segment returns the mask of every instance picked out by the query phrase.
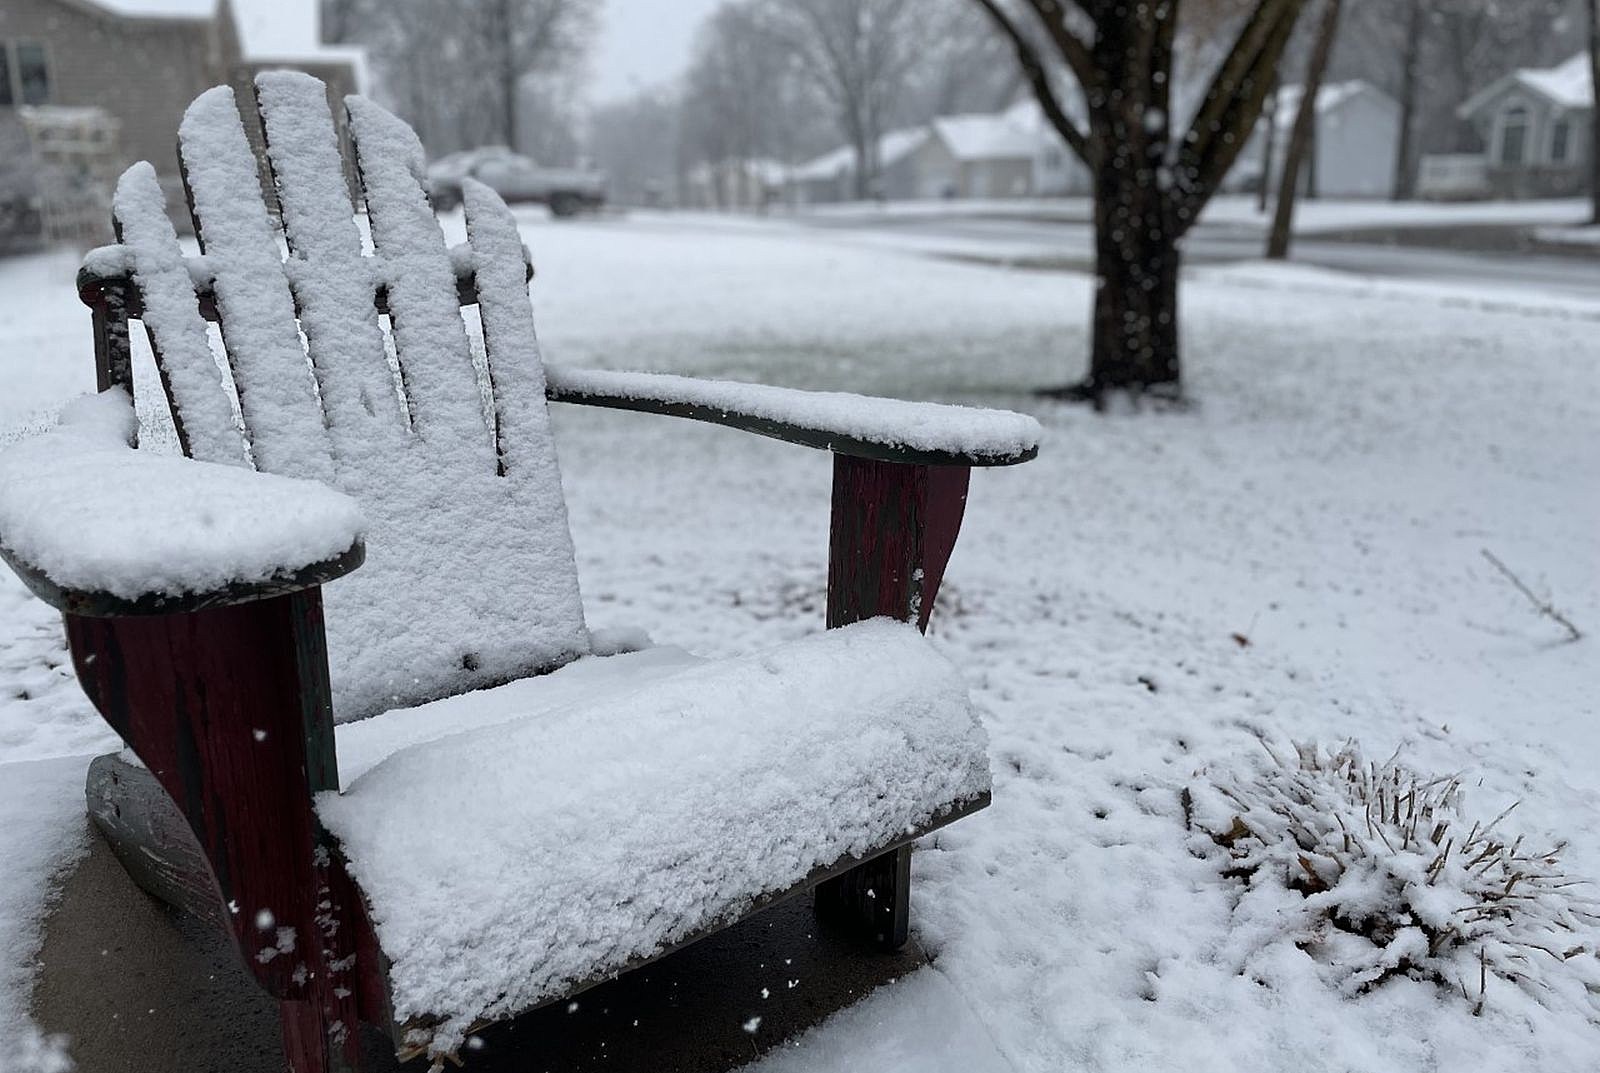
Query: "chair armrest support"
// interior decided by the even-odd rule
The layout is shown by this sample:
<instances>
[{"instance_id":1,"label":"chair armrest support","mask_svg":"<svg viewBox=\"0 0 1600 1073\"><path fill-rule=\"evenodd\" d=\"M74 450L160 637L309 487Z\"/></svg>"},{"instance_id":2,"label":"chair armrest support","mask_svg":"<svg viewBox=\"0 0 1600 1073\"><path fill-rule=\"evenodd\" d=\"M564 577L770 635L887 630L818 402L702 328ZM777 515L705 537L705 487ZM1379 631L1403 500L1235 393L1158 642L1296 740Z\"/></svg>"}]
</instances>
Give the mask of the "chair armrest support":
<instances>
[{"instance_id":1,"label":"chair armrest support","mask_svg":"<svg viewBox=\"0 0 1600 1073\"><path fill-rule=\"evenodd\" d=\"M317 978L337 978L350 992L373 993L376 989L359 978L352 950L372 942L362 906L338 859L337 848L315 818L313 794L339 788L320 588L311 588L240 604L156 614L113 616L64 615L68 643L79 680L97 710L126 743L188 824L207 868L185 880L197 897L209 890L250 974L272 995L286 1000L311 997ZM140 801L104 779L91 779L91 816L110 811L124 826L119 851L136 853L147 867L171 860L184 834L163 823L159 800Z\"/></svg>"},{"instance_id":2,"label":"chair armrest support","mask_svg":"<svg viewBox=\"0 0 1600 1073\"><path fill-rule=\"evenodd\" d=\"M880 615L914 623L925 631L962 522L970 477L968 467L909 465L838 455L834 458L826 612L828 629Z\"/></svg>"},{"instance_id":3,"label":"chair armrest support","mask_svg":"<svg viewBox=\"0 0 1600 1073\"><path fill-rule=\"evenodd\" d=\"M58 429L19 443L0 455L0 555L34 593L62 611L77 615L117 616L163 614L239 604L308 589L356 569L363 560L362 515L353 500L321 484L131 449L132 411L125 392L115 389L70 405Z\"/></svg>"},{"instance_id":4,"label":"chair armrest support","mask_svg":"<svg viewBox=\"0 0 1600 1073\"><path fill-rule=\"evenodd\" d=\"M1032 417L1008 411L796 389L659 374L586 369L546 365L547 393L550 400L677 416L719 424L852 457L925 466L1006 466L1026 461L1037 455L1040 427Z\"/></svg>"}]
</instances>

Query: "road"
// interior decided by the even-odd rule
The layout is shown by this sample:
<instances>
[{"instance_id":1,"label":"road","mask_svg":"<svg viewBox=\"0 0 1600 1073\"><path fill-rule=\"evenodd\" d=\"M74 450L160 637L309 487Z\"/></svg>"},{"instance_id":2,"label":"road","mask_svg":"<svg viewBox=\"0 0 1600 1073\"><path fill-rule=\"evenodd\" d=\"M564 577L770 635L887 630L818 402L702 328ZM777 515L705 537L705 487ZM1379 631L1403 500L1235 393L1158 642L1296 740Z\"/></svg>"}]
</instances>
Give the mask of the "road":
<instances>
[{"instance_id":1,"label":"road","mask_svg":"<svg viewBox=\"0 0 1600 1073\"><path fill-rule=\"evenodd\" d=\"M1600 298L1600 255L1544 253L1525 249L1518 228L1479 226L1437 230L1373 230L1299 236L1291 249L1294 262L1367 276L1398 278ZM1052 216L984 214L966 215L800 215L793 218L805 226L838 231L853 241L910 248L958 258L1083 271L1091 266L1092 234L1088 221ZM1201 224L1185 238L1185 253L1190 264L1238 262L1260 258L1265 236L1259 226Z\"/></svg>"}]
</instances>

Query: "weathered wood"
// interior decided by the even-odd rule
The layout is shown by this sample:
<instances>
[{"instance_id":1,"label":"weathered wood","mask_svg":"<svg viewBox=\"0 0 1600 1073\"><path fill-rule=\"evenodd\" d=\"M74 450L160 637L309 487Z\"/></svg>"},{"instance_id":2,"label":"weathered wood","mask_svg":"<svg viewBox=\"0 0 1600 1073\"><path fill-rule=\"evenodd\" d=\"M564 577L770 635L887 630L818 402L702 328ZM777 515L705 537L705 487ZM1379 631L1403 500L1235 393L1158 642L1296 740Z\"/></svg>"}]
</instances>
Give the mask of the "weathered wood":
<instances>
[{"instance_id":1,"label":"weathered wood","mask_svg":"<svg viewBox=\"0 0 1600 1073\"><path fill-rule=\"evenodd\" d=\"M670 416L717 424L787 442L857 458L902 464L947 468L1007 466L1029 461L1038 455L1037 447L1013 454L981 454L929 451L871 442L827 430L805 427L715 407L657 401L547 386L548 401ZM99 317L101 308L120 307L123 326L122 366L131 369L126 358L126 320L143 312L137 285L127 276L101 276L84 269L79 272L79 296ZM220 318L211 289L203 283L196 287L201 316L214 323ZM458 298L463 307L477 304L475 277L457 274ZM387 290L380 287L375 293L378 312L388 314ZM124 386L132 393L131 379L106 381Z\"/></svg>"},{"instance_id":2,"label":"weathered wood","mask_svg":"<svg viewBox=\"0 0 1600 1073\"><path fill-rule=\"evenodd\" d=\"M319 1037L298 1015L296 1073L355 1068L358 1061L355 953L363 920L330 840L316 822L311 794L337 787L320 595L316 588L248 603L177 614L102 619L69 613L64 617L75 667L87 695L183 813L208 864L217 897L247 967L263 987L280 1000L315 1004L323 1019ZM322 1040L320 1059L309 1060L311 1037Z\"/></svg>"},{"instance_id":3,"label":"weathered wood","mask_svg":"<svg viewBox=\"0 0 1600 1073\"><path fill-rule=\"evenodd\" d=\"M279 597L315 587L349 573L361 565L365 557L365 544L359 540L337 557L258 581L236 583L203 593L153 594L131 599L100 591L77 590L62 586L0 543L0 557L36 596L66 614L85 617L136 617L172 615L239 605Z\"/></svg>"},{"instance_id":4,"label":"weathered wood","mask_svg":"<svg viewBox=\"0 0 1600 1073\"><path fill-rule=\"evenodd\" d=\"M77 285L81 301L92 309L120 300L126 317L138 317L144 309L136 282L126 272L100 273L92 265L84 265L77 273ZM475 273L469 261L463 258L454 263L459 304L464 307L478 305ZM196 281L196 296L203 318L214 323L221 321L211 283L203 274ZM374 289L374 303L378 313L388 315L388 287L380 282ZM535 274L531 259L527 263L527 276L530 281Z\"/></svg>"},{"instance_id":5,"label":"weathered wood","mask_svg":"<svg viewBox=\"0 0 1600 1073\"><path fill-rule=\"evenodd\" d=\"M829 629L881 615L914 622L925 631L963 518L970 475L968 467L907 465L836 455L834 465L826 619ZM826 921L842 924L875 946L893 951L904 944L909 933L909 842L817 885L817 912Z\"/></svg>"},{"instance_id":6,"label":"weathered wood","mask_svg":"<svg viewBox=\"0 0 1600 1073\"><path fill-rule=\"evenodd\" d=\"M837 455L882 462L937 467L1008 466L1028 461L1037 456L1037 446L1019 453L993 454L933 451L867 441L832 430L812 428L714 406L636 398L631 396L549 386L546 393L549 401L601 407L684 418L733 428L789 443L830 451Z\"/></svg>"},{"instance_id":7,"label":"weathered wood","mask_svg":"<svg viewBox=\"0 0 1600 1073\"><path fill-rule=\"evenodd\" d=\"M209 863L193 831L168 794L148 769L131 763L116 754L108 754L91 761L86 784L86 798L89 817L137 886L166 904L227 930L232 928Z\"/></svg>"},{"instance_id":8,"label":"weathered wood","mask_svg":"<svg viewBox=\"0 0 1600 1073\"><path fill-rule=\"evenodd\" d=\"M126 288L112 288L104 290L93 288L87 291L80 290L80 298L91 308L96 369L97 390L103 392L115 386L125 388L131 399L133 392L131 349Z\"/></svg>"},{"instance_id":9,"label":"weathered wood","mask_svg":"<svg viewBox=\"0 0 1600 1073\"><path fill-rule=\"evenodd\" d=\"M836 455L834 465L827 601L827 627L834 628L877 616L887 616L927 627L947 563L955 544L964 512L970 472L966 467L907 465Z\"/></svg>"},{"instance_id":10,"label":"weathered wood","mask_svg":"<svg viewBox=\"0 0 1600 1073\"><path fill-rule=\"evenodd\" d=\"M900 950L909 939L909 901L911 845L907 845L875 857L816 889L816 911L820 920L850 931L862 942L888 952Z\"/></svg>"},{"instance_id":11,"label":"weathered wood","mask_svg":"<svg viewBox=\"0 0 1600 1073\"><path fill-rule=\"evenodd\" d=\"M149 770L116 754L106 754L91 761L86 788L89 817L138 886L167 905L226 929L230 927L208 859L180 809ZM390 1015L386 977L387 965L366 915L365 899L352 888L346 907L361 917L356 930L356 988L360 1018L368 1024L389 1025ZM335 877L348 885L341 871Z\"/></svg>"}]
</instances>

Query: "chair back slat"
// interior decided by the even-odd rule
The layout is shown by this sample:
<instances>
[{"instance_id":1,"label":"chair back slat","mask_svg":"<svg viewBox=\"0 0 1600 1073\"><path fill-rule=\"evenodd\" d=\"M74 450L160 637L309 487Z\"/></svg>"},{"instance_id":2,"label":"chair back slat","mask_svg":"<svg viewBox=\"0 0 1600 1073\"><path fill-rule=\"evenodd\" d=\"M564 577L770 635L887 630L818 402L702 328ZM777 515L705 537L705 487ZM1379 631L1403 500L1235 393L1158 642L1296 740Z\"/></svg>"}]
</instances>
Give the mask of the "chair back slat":
<instances>
[{"instance_id":1,"label":"chair back slat","mask_svg":"<svg viewBox=\"0 0 1600 1073\"><path fill-rule=\"evenodd\" d=\"M261 471L326 480L333 477L332 461L279 247L264 200L258 195L261 180L256 158L244 133L231 88L217 86L193 101L179 127L180 157L199 242L215 268L214 291L221 315L222 332L255 465Z\"/></svg>"},{"instance_id":2,"label":"chair back slat","mask_svg":"<svg viewBox=\"0 0 1600 1073\"><path fill-rule=\"evenodd\" d=\"M484 417L484 403L457 299L448 249L424 188L425 154L410 126L364 97L350 97L347 108L373 243L388 272L388 309L414 430L438 452L455 456L463 466L495 466L491 434Z\"/></svg>"},{"instance_id":3,"label":"chair back slat","mask_svg":"<svg viewBox=\"0 0 1600 1073\"><path fill-rule=\"evenodd\" d=\"M224 343L256 469L321 477L358 499L366 517L366 563L324 591L335 715L341 722L544 671L590 651L557 462L550 433L521 241L510 212L492 191L475 188L469 217L471 286L459 291L457 272L423 188L421 146L405 123L363 98L346 99L375 255L363 254L322 84L306 76L263 74L256 87L284 224L281 240L260 196L257 167L229 90L213 90L195 101L182 125L182 156ZM208 437L226 419L238 428L213 360L209 382L197 373L205 333L196 291L169 227L160 232L141 201L137 232L160 239L133 250L138 305L154 340L181 339L187 349L163 345L157 356L193 449L226 454L224 438L196 439L198 414ZM461 294L476 294L492 354L475 358L460 306ZM124 176L130 199L155 183L147 165ZM386 341L376 307L381 288L390 315L392 339Z\"/></svg>"},{"instance_id":4,"label":"chair back slat","mask_svg":"<svg viewBox=\"0 0 1600 1073\"><path fill-rule=\"evenodd\" d=\"M367 450L388 450L397 444L405 426L374 302L377 283L355 222L338 141L322 82L301 72L280 71L260 74L255 82L269 162L278 196L285 238L290 254L290 281L307 341L335 455L342 458Z\"/></svg>"},{"instance_id":5,"label":"chair back slat","mask_svg":"<svg viewBox=\"0 0 1600 1073\"><path fill-rule=\"evenodd\" d=\"M244 441L227 394L223 373L211 351L206 324L200 312L191 275L174 228L166 212L165 197L153 166L142 161L127 170L118 181L113 198L113 221L118 238L134 252L133 269L144 297L143 323L160 374L179 441L186 455L204 461L248 466Z\"/></svg>"},{"instance_id":6,"label":"chair back slat","mask_svg":"<svg viewBox=\"0 0 1600 1073\"><path fill-rule=\"evenodd\" d=\"M464 183L464 209L469 241L474 252L480 314L486 353L486 362L495 400L496 439L502 471L511 473L555 459L555 451L545 399L546 387L531 305L528 300L522 242L514 218L502 200L489 189L471 178ZM553 506L564 512L564 502Z\"/></svg>"}]
</instances>

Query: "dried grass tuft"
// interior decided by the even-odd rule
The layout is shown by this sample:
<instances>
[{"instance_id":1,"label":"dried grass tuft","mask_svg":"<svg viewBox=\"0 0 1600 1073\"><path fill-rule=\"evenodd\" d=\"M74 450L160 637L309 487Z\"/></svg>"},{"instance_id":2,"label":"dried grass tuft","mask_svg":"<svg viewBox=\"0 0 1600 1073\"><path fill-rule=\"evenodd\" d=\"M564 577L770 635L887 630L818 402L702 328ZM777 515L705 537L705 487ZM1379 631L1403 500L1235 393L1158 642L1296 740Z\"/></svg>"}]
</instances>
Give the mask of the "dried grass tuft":
<instances>
[{"instance_id":1,"label":"dried grass tuft","mask_svg":"<svg viewBox=\"0 0 1600 1073\"><path fill-rule=\"evenodd\" d=\"M1245 887L1235 911L1242 934L1287 939L1318 961L1325 979L1347 995L1358 995L1398 977L1429 981L1458 995L1480 1014L1496 982L1509 983L1545 1007L1575 1010L1600 1025L1600 902L1592 886L1566 873L1560 861L1566 844L1534 845L1507 828L1515 803L1484 823L1469 816L1460 775L1426 776L1391 758L1380 763L1367 760L1353 742L1331 752L1316 744L1297 744L1291 752L1264 743L1269 759L1203 775L1183 792L1190 827L1209 837L1201 851L1217 856L1223 875Z\"/></svg>"}]
</instances>

